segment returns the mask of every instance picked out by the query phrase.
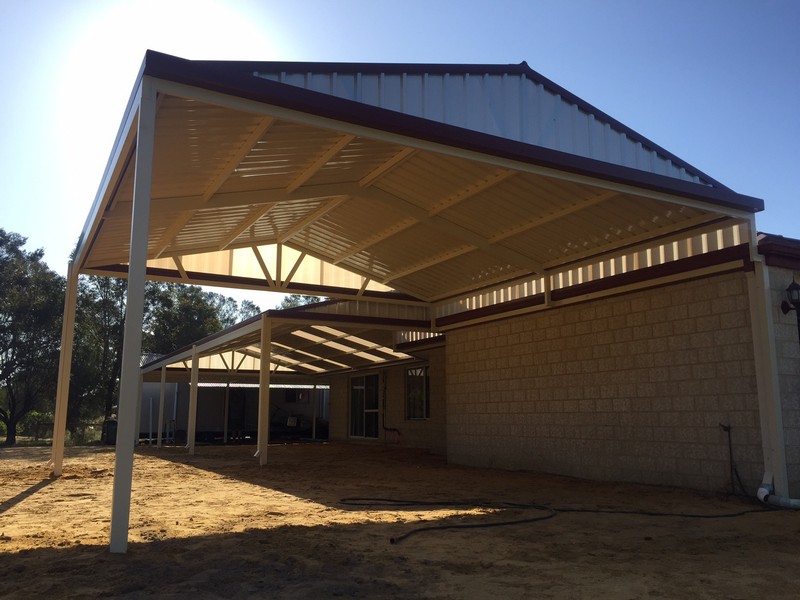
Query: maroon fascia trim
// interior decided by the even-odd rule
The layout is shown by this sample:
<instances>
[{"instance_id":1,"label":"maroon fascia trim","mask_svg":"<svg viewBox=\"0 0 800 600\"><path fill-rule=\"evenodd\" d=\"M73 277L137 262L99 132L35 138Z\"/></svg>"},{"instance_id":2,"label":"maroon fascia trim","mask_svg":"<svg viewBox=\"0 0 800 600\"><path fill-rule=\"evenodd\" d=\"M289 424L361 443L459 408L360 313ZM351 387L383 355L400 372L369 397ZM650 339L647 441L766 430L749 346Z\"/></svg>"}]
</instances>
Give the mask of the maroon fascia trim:
<instances>
[{"instance_id":1,"label":"maroon fascia trim","mask_svg":"<svg viewBox=\"0 0 800 600\"><path fill-rule=\"evenodd\" d=\"M251 63L191 61L148 50L145 59L144 74L184 84L332 119L526 163L686 197L730 208L755 212L764 210L763 200L735 193L728 188L706 186L545 148L437 122L253 76ZM251 70L245 74L241 70L249 64Z\"/></svg>"},{"instance_id":2,"label":"maroon fascia trim","mask_svg":"<svg viewBox=\"0 0 800 600\"><path fill-rule=\"evenodd\" d=\"M408 342L399 343L395 345L395 350L407 353L435 348L443 346L446 340L446 334L442 333L434 337Z\"/></svg>"},{"instance_id":3,"label":"maroon fascia trim","mask_svg":"<svg viewBox=\"0 0 800 600\"><path fill-rule=\"evenodd\" d=\"M794 270L800 270L800 240L785 237L771 234L761 234L758 243L758 251L765 257L765 261L768 266L772 266Z\"/></svg>"},{"instance_id":4,"label":"maroon fascia trim","mask_svg":"<svg viewBox=\"0 0 800 600\"><path fill-rule=\"evenodd\" d=\"M310 321L330 323L365 325L376 325L394 327L408 329L423 329L428 330L430 327L430 321L426 320L416 320L395 318L355 316L350 315L330 314L299 310L305 307L295 307L290 309L277 309L266 312L270 317L279 318L299 318L305 321Z\"/></svg>"},{"instance_id":5,"label":"maroon fascia trim","mask_svg":"<svg viewBox=\"0 0 800 600\"><path fill-rule=\"evenodd\" d=\"M562 300L652 280L738 260L743 260L743 267L734 267L729 271L751 271L754 265L750 259L748 244L737 246L635 271L551 291L551 300ZM443 317L436 319L436 327L442 327L476 319L497 315L545 304L544 293L533 296Z\"/></svg>"}]
</instances>

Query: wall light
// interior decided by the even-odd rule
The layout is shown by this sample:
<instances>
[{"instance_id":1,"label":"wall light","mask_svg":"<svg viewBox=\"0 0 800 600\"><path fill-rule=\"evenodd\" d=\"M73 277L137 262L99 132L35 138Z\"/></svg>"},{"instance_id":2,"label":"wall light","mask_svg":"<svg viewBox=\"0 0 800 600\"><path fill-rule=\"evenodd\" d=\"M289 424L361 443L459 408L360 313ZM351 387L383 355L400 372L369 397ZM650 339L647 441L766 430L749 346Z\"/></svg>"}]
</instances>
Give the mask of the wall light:
<instances>
[{"instance_id":1,"label":"wall light","mask_svg":"<svg viewBox=\"0 0 800 600\"><path fill-rule=\"evenodd\" d=\"M793 280L786 289L786 300L782 301L781 305L781 309L784 315L788 314L792 310L796 311L798 328L798 338L800 341L800 284Z\"/></svg>"}]
</instances>

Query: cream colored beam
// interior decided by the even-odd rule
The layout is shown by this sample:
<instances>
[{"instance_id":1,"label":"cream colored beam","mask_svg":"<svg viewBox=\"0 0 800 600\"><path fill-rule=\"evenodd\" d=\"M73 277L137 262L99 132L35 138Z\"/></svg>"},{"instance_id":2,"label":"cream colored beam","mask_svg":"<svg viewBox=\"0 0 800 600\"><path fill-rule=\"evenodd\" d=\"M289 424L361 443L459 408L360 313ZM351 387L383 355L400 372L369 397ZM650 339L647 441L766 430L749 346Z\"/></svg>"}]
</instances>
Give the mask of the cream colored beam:
<instances>
[{"instance_id":1,"label":"cream colored beam","mask_svg":"<svg viewBox=\"0 0 800 600\"><path fill-rule=\"evenodd\" d=\"M426 215L432 216L494 186L515 174L515 171L504 169L490 175L477 182L473 183L437 203ZM416 218L408 218L400 221L359 243L350 247L347 251L339 254L332 262L337 264L365 249L391 237L418 223ZM392 280L401 277L393 275Z\"/></svg>"},{"instance_id":2,"label":"cream colored beam","mask_svg":"<svg viewBox=\"0 0 800 600\"><path fill-rule=\"evenodd\" d=\"M284 243L290 239L295 235L301 232L308 226L344 202L348 197L336 197L325 202L314 211L303 219L294 224L285 231L280 234L276 240L280 243Z\"/></svg>"},{"instance_id":3,"label":"cream colored beam","mask_svg":"<svg viewBox=\"0 0 800 600\"><path fill-rule=\"evenodd\" d=\"M359 186L365 187L371 184L401 164L416 153L416 149L408 147L407 146L365 176L358 182Z\"/></svg>"},{"instance_id":4,"label":"cream colored beam","mask_svg":"<svg viewBox=\"0 0 800 600\"><path fill-rule=\"evenodd\" d=\"M511 249L496 244L464 227L437 215L429 215L427 211L404 199L376 188L370 188L364 191L364 195L403 211L416 219L423 224L482 250L502 261L506 261L513 265L526 267L534 272L541 272L543 269L542 265L530 257Z\"/></svg>"},{"instance_id":5,"label":"cream colored beam","mask_svg":"<svg viewBox=\"0 0 800 600\"><path fill-rule=\"evenodd\" d=\"M289 193L283 188L220 193L215 194L206 201L202 195L170 197L159 197L153 199L154 204L152 212L153 218L161 217L175 213L187 213L191 215L199 208L223 208L249 206L304 200L311 198L324 198L357 193L360 188L352 183L334 183L306 186ZM105 221L123 220L130 221L130 202L120 202L118 206L101 217ZM180 217L186 215L176 215Z\"/></svg>"},{"instance_id":6,"label":"cream colored beam","mask_svg":"<svg viewBox=\"0 0 800 600\"><path fill-rule=\"evenodd\" d=\"M218 247L218 250L224 250L238 238L243 233L267 214L274 208L275 204L273 203L265 206L259 206L250 211L246 217L232 230L228 234L222 241Z\"/></svg>"},{"instance_id":7,"label":"cream colored beam","mask_svg":"<svg viewBox=\"0 0 800 600\"><path fill-rule=\"evenodd\" d=\"M177 256L173 256L172 259L176 266L176 268L180 274L181 278L185 280L189 279L188 275L182 263L181 257Z\"/></svg>"},{"instance_id":8,"label":"cream colored beam","mask_svg":"<svg viewBox=\"0 0 800 600\"><path fill-rule=\"evenodd\" d=\"M230 176L233 171L252 150L256 143L263 137L274 122L274 117L262 117L253 129L251 133L240 145L237 151L231 155L226 163L221 166L216 176L210 181L200 199L200 205L206 204L216 193ZM156 245L153 257L158 259L171 244L186 224L191 220L195 211L186 211L164 232Z\"/></svg>"},{"instance_id":9,"label":"cream colored beam","mask_svg":"<svg viewBox=\"0 0 800 600\"><path fill-rule=\"evenodd\" d=\"M310 164L287 186L286 191L290 193L298 188L306 182L312 177L328 162L334 157L356 137L352 135L344 135L335 143L330 147L320 156Z\"/></svg>"},{"instance_id":10,"label":"cream colored beam","mask_svg":"<svg viewBox=\"0 0 800 600\"><path fill-rule=\"evenodd\" d=\"M161 235L155 245L155 249L152 253L151 258L160 258L166 250L185 225L189 222L194 214L194 210L188 210L180 213Z\"/></svg>"},{"instance_id":11,"label":"cream colored beam","mask_svg":"<svg viewBox=\"0 0 800 600\"><path fill-rule=\"evenodd\" d=\"M417 224L417 219L411 218L406 218L393 224L389 227L377 233L372 235L358 243L351 246L345 251L336 256L331 262L335 265L358 253L387 239Z\"/></svg>"},{"instance_id":12,"label":"cream colored beam","mask_svg":"<svg viewBox=\"0 0 800 600\"><path fill-rule=\"evenodd\" d=\"M509 230L503 232L490 238L490 243L497 243L503 240L511 237L531 230L579 211L603 202L619 195L617 192L606 192L596 196L583 200L544 216L521 224Z\"/></svg>"},{"instance_id":13,"label":"cream colored beam","mask_svg":"<svg viewBox=\"0 0 800 600\"><path fill-rule=\"evenodd\" d=\"M429 212L429 215L435 215L476 195L489 189L494 186L518 173L519 172L508 169L501 169L491 174L476 182L471 183L460 190L441 200L435 203Z\"/></svg>"},{"instance_id":14,"label":"cream colored beam","mask_svg":"<svg viewBox=\"0 0 800 600\"><path fill-rule=\"evenodd\" d=\"M392 282L412 274L442 263L446 262L460 256L473 252L477 249L475 246L462 246L438 255L410 266L392 271L390 276L379 282L384 285L388 285Z\"/></svg>"},{"instance_id":15,"label":"cream colored beam","mask_svg":"<svg viewBox=\"0 0 800 600\"><path fill-rule=\"evenodd\" d=\"M287 286L292 280L292 279L304 260L307 255L304 251L298 257L295 262L292 268L284 281L281 282L283 286Z\"/></svg>"}]
</instances>

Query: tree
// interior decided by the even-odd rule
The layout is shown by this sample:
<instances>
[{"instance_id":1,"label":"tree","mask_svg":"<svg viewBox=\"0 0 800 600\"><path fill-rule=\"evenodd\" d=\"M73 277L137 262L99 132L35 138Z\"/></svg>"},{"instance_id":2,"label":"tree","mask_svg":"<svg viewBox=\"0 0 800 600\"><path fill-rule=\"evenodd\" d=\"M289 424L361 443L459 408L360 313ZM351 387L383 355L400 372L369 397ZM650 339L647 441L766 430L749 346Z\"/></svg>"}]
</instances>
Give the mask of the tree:
<instances>
[{"instance_id":1,"label":"tree","mask_svg":"<svg viewBox=\"0 0 800 600\"><path fill-rule=\"evenodd\" d=\"M122 348L126 303L127 283L126 279L95 276L81 276L79 280L73 359L67 427L73 432L78 424L95 420L101 415L105 418L110 417L117 394L117 388L121 370Z\"/></svg>"},{"instance_id":2,"label":"tree","mask_svg":"<svg viewBox=\"0 0 800 600\"><path fill-rule=\"evenodd\" d=\"M34 409L48 409L52 407L55 389L60 341L60 332L65 284L64 279L48 268L43 261L43 250L27 251L23 249L27 238L0 228L0 389L0 419L6 427L6 445L15 445L18 422Z\"/></svg>"},{"instance_id":3,"label":"tree","mask_svg":"<svg viewBox=\"0 0 800 600\"><path fill-rule=\"evenodd\" d=\"M281 302L276 308L281 309L293 308L319 302L323 300L322 298L315 296L308 296L297 294L291 294L284 297Z\"/></svg>"},{"instance_id":4,"label":"tree","mask_svg":"<svg viewBox=\"0 0 800 600\"><path fill-rule=\"evenodd\" d=\"M226 297L221 294L210 292L206 292L208 299L216 309L218 317L223 328L227 328L239 322L260 314L260 308L251 301L244 299L240 306L233 297Z\"/></svg>"},{"instance_id":5,"label":"tree","mask_svg":"<svg viewBox=\"0 0 800 600\"><path fill-rule=\"evenodd\" d=\"M146 287L145 294L146 305L144 323L143 352L164 355L222 329L222 325L215 306L207 294L200 287L173 283L151 283Z\"/></svg>"}]
</instances>

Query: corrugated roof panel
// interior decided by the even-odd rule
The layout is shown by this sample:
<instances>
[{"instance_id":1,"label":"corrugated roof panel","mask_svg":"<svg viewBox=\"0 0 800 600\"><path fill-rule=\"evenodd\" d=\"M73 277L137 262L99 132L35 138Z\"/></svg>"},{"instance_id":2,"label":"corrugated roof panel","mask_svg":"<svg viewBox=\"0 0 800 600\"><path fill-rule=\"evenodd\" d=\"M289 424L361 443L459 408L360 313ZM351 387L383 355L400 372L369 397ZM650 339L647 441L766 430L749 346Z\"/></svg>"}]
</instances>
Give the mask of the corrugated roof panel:
<instances>
[{"instance_id":1,"label":"corrugated roof panel","mask_svg":"<svg viewBox=\"0 0 800 600\"><path fill-rule=\"evenodd\" d=\"M335 131L309 127L281 121L276 121L271 125L266 133L250 150L237 166L220 191L227 192L286 187L330 146L341 138L341 134Z\"/></svg>"},{"instance_id":2,"label":"corrugated roof panel","mask_svg":"<svg viewBox=\"0 0 800 600\"><path fill-rule=\"evenodd\" d=\"M452 259L435 267L413 273L399 279L395 283L404 289L418 289L434 298L438 298L448 296L460 287L465 290L488 285L527 273L527 269L502 263L481 252L471 252Z\"/></svg>"},{"instance_id":3,"label":"corrugated roof panel","mask_svg":"<svg viewBox=\"0 0 800 600\"><path fill-rule=\"evenodd\" d=\"M465 190L470 184L465 185L465 181L475 184L497 172L497 168L490 165L478 164L456 159L449 159L433 153L419 153L404 162L401 167L396 168L381 178L375 185L385 191L410 201L419 207L428 211L435 210L440 203Z\"/></svg>"},{"instance_id":4,"label":"corrugated roof panel","mask_svg":"<svg viewBox=\"0 0 800 600\"><path fill-rule=\"evenodd\" d=\"M258 116L190 100L163 95L157 115L156 140L156 153L153 165L153 179L152 188L154 197L166 197L203 194L216 176L220 175L230 159L242 151L242 145L258 126L262 119Z\"/></svg>"}]
</instances>

